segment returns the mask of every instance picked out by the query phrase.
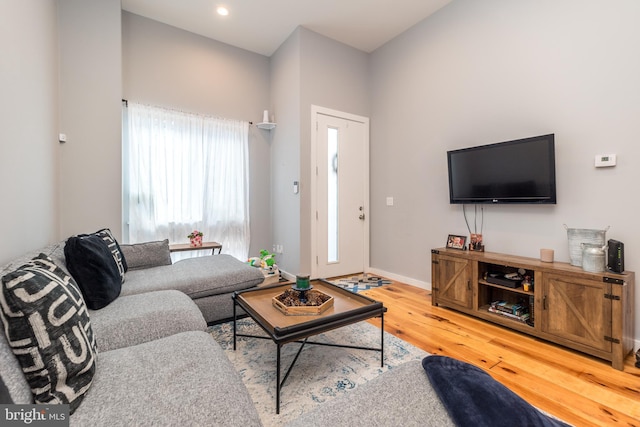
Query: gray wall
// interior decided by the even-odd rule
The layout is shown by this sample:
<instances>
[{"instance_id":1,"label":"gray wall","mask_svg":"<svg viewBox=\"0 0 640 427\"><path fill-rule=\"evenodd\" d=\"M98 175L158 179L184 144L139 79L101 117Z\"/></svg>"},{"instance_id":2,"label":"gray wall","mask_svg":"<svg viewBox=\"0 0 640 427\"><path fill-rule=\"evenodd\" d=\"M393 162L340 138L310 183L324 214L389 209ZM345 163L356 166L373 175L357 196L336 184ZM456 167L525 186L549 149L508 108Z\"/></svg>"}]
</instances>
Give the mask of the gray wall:
<instances>
[{"instance_id":1,"label":"gray wall","mask_svg":"<svg viewBox=\"0 0 640 427\"><path fill-rule=\"evenodd\" d=\"M3 1L0 19L0 77L2 83L2 95L0 99L0 114L3 132L0 142L0 186L3 209L0 215L0 264L4 264L18 255L56 240L58 235L58 159L60 147L58 141L58 60L57 51L58 39L56 2L43 2L39 0Z\"/></svg>"},{"instance_id":2,"label":"gray wall","mask_svg":"<svg viewBox=\"0 0 640 427\"><path fill-rule=\"evenodd\" d=\"M629 0L614 1L546 0L533 2L524 0L457 0L372 54L372 128L371 171L372 211L371 264L379 269L430 283L429 249L443 246L448 233L468 235L460 205L448 204L446 150L548 133L556 133L557 206L487 206L484 211L484 240L489 251L537 257L541 247L555 248L556 260L568 261L568 247L565 227L602 229L611 226L607 236L625 242L627 270L639 271L637 254L640 249L640 230L636 216L640 206L635 186L640 180L640 169L637 165L640 135L640 56L636 54L640 45L640 2ZM594 169L595 154L617 153L619 165L610 169ZM394 196L395 207L384 206L385 196ZM636 292L636 313L640 312L640 292ZM640 336L640 316L636 316L636 336Z\"/></svg>"},{"instance_id":3,"label":"gray wall","mask_svg":"<svg viewBox=\"0 0 640 427\"><path fill-rule=\"evenodd\" d=\"M60 237L65 238L73 234L92 232L104 227L109 227L119 239L121 232L121 98L122 89L121 68L121 13L119 0L59 0L60 114L60 131L67 134L68 141L60 147L60 179L59 183L60 211Z\"/></svg>"},{"instance_id":4,"label":"gray wall","mask_svg":"<svg viewBox=\"0 0 640 427\"><path fill-rule=\"evenodd\" d=\"M272 161L274 165L272 174L274 243L284 245L284 254L278 255L280 267L291 273L311 273L311 228L315 225L311 220L311 155L310 151L311 137L311 106L316 105L362 116L368 116L370 102L368 88L368 54L340 43L299 26L273 56L271 61L272 79L272 97L277 113L278 127L273 136ZM292 193L293 184L296 180L300 182L300 192L297 196Z\"/></svg>"},{"instance_id":5,"label":"gray wall","mask_svg":"<svg viewBox=\"0 0 640 427\"><path fill-rule=\"evenodd\" d=\"M299 30L296 30L278 49L270 58L271 80L271 101L277 127L272 131L271 168L272 243L283 246L283 253L276 256L276 260L281 270L295 274L300 272L300 196L292 193L292 182L300 179L300 142L301 138L300 87L301 76L300 69L300 41Z\"/></svg>"},{"instance_id":6,"label":"gray wall","mask_svg":"<svg viewBox=\"0 0 640 427\"><path fill-rule=\"evenodd\" d=\"M267 57L246 51L127 12L122 12L123 42L123 95L128 100L240 120L261 122L263 109L269 109L269 61ZM249 142L250 178L251 255L257 255L260 249L271 249L270 186L270 132L250 126Z\"/></svg>"}]
</instances>

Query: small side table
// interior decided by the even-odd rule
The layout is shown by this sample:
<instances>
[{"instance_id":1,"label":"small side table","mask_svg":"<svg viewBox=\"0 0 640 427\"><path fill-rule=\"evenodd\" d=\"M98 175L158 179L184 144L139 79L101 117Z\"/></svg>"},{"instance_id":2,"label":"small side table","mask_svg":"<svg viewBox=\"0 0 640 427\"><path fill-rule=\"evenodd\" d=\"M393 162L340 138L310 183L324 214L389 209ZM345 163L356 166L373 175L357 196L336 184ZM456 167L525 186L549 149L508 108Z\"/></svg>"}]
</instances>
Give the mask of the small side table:
<instances>
[{"instance_id":1,"label":"small side table","mask_svg":"<svg viewBox=\"0 0 640 427\"><path fill-rule=\"evenodd\" d=\"M203 242L202 246L196 247L191 246L189 243L181 244L170 244L169 247L170 252L177 252L198 250L211 249L211 254L214 255L217 248L219 254L221 253L222 245L217 242Z\"/></svg>"}]
</instances>

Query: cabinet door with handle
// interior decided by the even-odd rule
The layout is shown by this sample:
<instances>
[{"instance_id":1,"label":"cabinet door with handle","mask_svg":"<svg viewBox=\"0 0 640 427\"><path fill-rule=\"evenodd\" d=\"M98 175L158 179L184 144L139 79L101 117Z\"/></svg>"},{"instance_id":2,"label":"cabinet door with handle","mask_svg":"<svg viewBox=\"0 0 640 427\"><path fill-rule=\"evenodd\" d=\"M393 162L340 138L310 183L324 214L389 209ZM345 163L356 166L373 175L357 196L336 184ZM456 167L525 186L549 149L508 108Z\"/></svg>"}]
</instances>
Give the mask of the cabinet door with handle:
<instances>
[{"instance_id":1,"label":"cabinet door with handle","mask_svg":"<svg viewBox=\"0 0 640 427\"><path fill-rule=\"evenodd\" d=\"M465 259L447 256L440 254L432 254L432 303L436 305L440 304L452 307L472 308L472 287L471 283L472 271L471 262Z\"/></svg>"},{"instance_id":2,"label":"cabinet door with handle","mask_svg":"<svg viewBox=\"0 0 640 427\"><path fill-rule=\"evenodd\" d=\"M610 284L597 281L551 274L547 274L543 280L542 313L542 330L565 340L584 345L607 352L611 352L611 321L612 317L610 293Z\"/></svg>"}]
</instances>

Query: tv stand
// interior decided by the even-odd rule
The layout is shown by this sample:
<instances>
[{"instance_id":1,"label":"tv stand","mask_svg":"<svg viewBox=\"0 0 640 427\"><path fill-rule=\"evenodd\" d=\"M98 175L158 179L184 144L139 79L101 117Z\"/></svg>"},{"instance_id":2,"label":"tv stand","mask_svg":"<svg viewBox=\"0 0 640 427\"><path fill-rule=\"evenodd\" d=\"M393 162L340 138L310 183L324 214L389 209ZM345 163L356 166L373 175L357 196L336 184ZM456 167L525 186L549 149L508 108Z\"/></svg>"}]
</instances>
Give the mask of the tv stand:
<instances>
[{"instance_id":1,"label":"tv stand","mask_svg":"<svg viewBox=\"0 0 640 427\"><path fill-rule=\"evenodd\" d=\"M576 350L610 361L614 369L623 370L625 356L633 350L634 328L634 293L635 273L629 271L619 274L609 272L591 273L566 263L557 262L547 263L537 259L496 253L463 251L445 248L432 249L432 304L449 308ZM510 280L504 276L518 272L520 277L530 276L533 288L528 290L517 280Z\"/></svg>"}]
</instances>

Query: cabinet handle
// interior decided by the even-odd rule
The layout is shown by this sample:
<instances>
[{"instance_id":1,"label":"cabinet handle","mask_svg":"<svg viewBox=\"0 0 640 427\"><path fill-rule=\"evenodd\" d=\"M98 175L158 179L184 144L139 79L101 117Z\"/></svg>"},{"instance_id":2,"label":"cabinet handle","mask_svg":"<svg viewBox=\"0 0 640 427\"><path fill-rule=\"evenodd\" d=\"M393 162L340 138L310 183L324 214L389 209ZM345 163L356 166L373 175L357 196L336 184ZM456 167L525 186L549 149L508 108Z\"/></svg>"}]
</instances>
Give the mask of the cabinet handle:
<instances>
[{"instance_id":1,"label":"cabinet handle","mask_svg":"<svg viewBox=\"0 0 640 427\"><path fill-rule=\"evenodd\" d=\"M547 299L546 294L543 298L543 310L546 310L547 308Z\"/></svg>"},{"instance_id":2,"label":"cabinet handle","mask_svg":"<svg viewBox=\"0 0 640 427\"><path fill-rule=\"evenodd\" d=\"M470 292L471 289L470 280L468 280L467 283L467 287Z\"/></svg>"}]
</instances>

